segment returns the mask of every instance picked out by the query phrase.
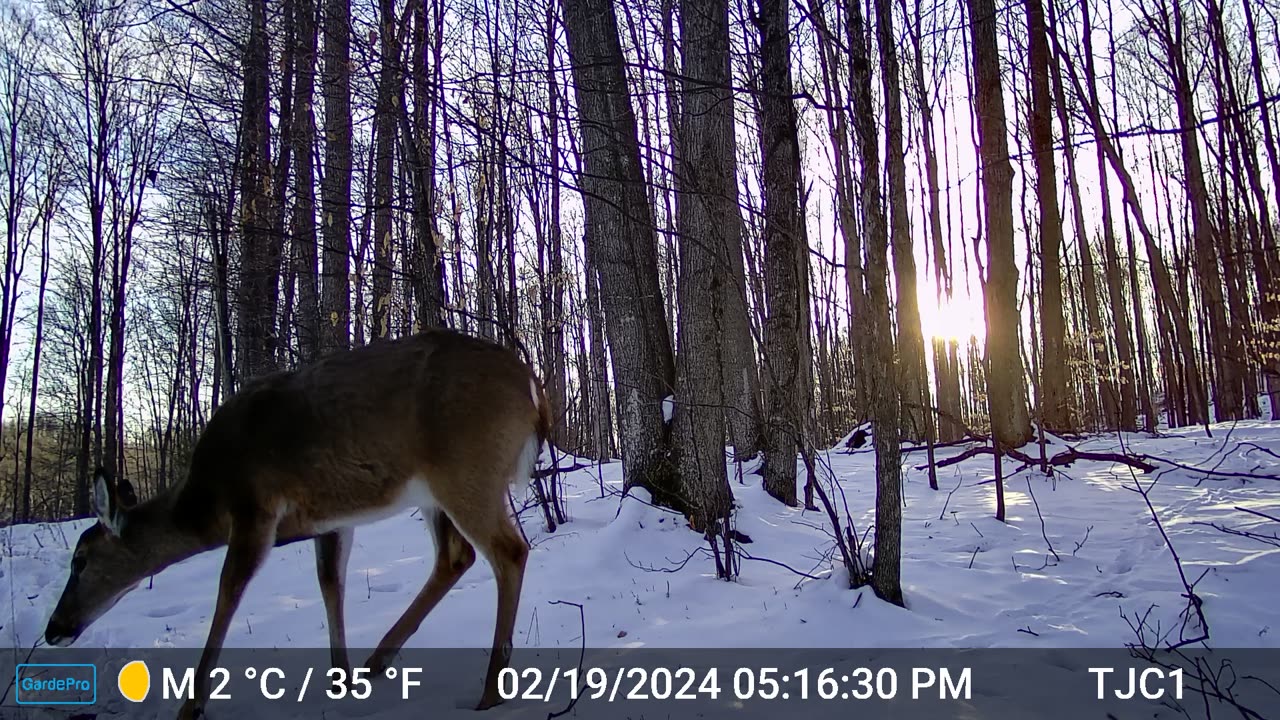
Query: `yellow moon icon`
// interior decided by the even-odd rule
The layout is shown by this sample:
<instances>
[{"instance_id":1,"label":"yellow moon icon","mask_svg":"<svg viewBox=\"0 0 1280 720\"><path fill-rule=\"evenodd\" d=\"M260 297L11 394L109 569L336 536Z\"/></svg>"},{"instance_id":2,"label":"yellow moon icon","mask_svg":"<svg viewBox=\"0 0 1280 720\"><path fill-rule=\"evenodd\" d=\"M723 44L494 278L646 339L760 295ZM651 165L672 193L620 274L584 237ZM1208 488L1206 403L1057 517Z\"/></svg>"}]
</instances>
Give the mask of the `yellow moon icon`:
<instances>
[{"instance_id":1,"label":"yellow moon icon","mask_svg":"<svg viewBox=\"0 0 1280 720\"><path fill-rule=\"evenodd\" d=\"M148 667L144 661L137 660L127 663L120 671L118 677L118 685L121 695L132 702L143 702L148 695L150 683L150 675Z\"/></svg>"}]
</instances>

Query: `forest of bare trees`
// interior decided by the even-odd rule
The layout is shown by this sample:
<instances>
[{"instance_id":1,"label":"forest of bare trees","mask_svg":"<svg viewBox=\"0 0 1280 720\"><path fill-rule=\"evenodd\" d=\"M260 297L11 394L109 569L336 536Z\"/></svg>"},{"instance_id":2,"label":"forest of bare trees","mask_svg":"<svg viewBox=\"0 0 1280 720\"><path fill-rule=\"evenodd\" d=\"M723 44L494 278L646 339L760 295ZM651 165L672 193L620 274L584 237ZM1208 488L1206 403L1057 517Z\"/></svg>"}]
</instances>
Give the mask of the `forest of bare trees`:
<instances>
[{"instance_id":1,"label":"forest of bare trees","mask_svg":"<svg viewBox=\"0 0 1280 720\"><path fill-rule=\"evenodd\" d=\"M0 517L16 523L88 514L91 468L112 467L147 497L182 480L196 437L212 412L249 377L293 367L329 352L443 325L513 346L539 371L555 409L555 448L580 459L622 459L626 488L644 488L710 540L720 576L732 577L734 487L757 481L779 502L833 510L815 454L865 425L877 454L875 560L867 575L880 596L901 602L897 572L903 453L967 438L989 441L997 457L1050 434L1147 431L1275 415L1280 383L1280 128L1280 6L1268 1L723 0L0 0L0 201L6 230L0 296Z\"/></svg>"}]
</instances>

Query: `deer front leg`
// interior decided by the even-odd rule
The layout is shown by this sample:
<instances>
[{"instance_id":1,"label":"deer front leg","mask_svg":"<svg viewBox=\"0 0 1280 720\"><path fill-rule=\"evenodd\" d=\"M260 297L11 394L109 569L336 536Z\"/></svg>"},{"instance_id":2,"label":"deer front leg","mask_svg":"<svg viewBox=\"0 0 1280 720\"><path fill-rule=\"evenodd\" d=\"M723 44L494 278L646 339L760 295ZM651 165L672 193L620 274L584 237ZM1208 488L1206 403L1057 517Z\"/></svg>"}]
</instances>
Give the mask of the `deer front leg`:
<instances>
[{"instance_id":1,"label":"deer front leg","mask_svg":"<svg viewBox=\"0 0 1280 720\"><path fill-rule=\"evenodd\" d=\"M277 522L273 519L269 522L233 523L226 556L221 575L216 605L205 647L195 673L193 696L185 702L179 713L179 720L194 720L204 715L204 705L209 693L210 672L216 663L232 620L248 582L258 570L274 542Z\"/></svg>"},{"instance_id":2,"label":"deer front leg","mask_svg":"<svg viewBox=\"0 0 1280 720\"><path fill-rule=\"evenodd\" d=\"M350 670L345 634L344 609L345 576L354 530L348 527L317 536L314 541L318 579L327 617L331 652L331 667Z\"/></svg>"}]
</instances>

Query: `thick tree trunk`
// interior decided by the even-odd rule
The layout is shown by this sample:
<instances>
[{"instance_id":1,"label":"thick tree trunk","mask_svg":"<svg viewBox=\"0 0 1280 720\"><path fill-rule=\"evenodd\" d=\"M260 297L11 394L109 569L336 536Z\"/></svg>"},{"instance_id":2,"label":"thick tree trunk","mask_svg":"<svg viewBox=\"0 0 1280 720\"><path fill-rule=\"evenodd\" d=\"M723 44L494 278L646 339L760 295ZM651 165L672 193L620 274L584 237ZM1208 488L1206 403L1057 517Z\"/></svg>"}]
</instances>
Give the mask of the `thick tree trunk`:
<instances>
[{"instance_id":1,"label":"thick tree trunk","mask_svg":"<svg viewBox=\"0 0 1280 720\"><path fill-rule=\"evenodd\" d=\"M734 157L732 99L729 90L729 54L728 9L727 0L682 0L679 12L683 61L681 130L677 150L677 231L679 248L677 386L675 424L675 444L683 489L691 504L693 527L718 536L732 509L732 493L727 480L724 455L726 420L733 424L735 406L726 405L726 389L733 387L740 399L750 401L750 387L725 384L733 375L729 366L744 364L740 347L730 354L727 330L729 296L737 296L746 278L727 273L731 248L741 257ZM750 420L750 406L741 408ZM739 307L745 320L745 300Z\"/></svg>"},{"instance_id":2,"label":"thick tree trunk","mask_svg":"<svg viewBox=\"0 0 1280 720\"><path fill-rule=\"evenodd\" d=\"M436 215L438 188L436 182L436 151L439 102L436 97L443 86L444 7L441 0L423 0L412 4L413 32L411 71L414 101L412 117L404 120L411 125L402 130L413 180L413 243L408 262L415 312L415 326L422 328L437 327L446 325L444 310L446 305L445 270L438 248L443 242ZM444 136L449 137L447 115ZM491 329L490 323L482 323L483 329ZM397 105L405 105L402 98Z\"/></svg>"},{"instance_id":3,"label":"thick tree trunk","mask_svg":"<svg viewBox=\"0 0 1280 720\"><path fill-rule=\"evenodd\" d=\"M600 275L600 294L608 333L619 414L625 486L648 488L657 503L683 509L688 505L678 494L660 404L674 391L674 364L658 279L657 248L652 211L644 191L645 184L634 114L630 102L616 17L611 0L561 0L579 110L583 172L581 177L585 214L585 237L589 254Z\"/></svg>"},{"instance_id":4,"label":"thick tree trunk","mask_svg":"<svg viewBox=\"0 0 1280 720\"><path fill-rule=\"evenodd\" d=\"M811 371L802 361L808 340L801 285L807 282L807 256L799 204L799 160L796 115L792 97L788 12L786 0L760 0L757 24L761 36L762 96L760 101L764 215L765 287L768 309L764 334L764 380L767 402L764 436L764 489L787 506L797 504L797 453L802 449L804 425L802 395L807 385L804 375Z\"/></svg>"},{"instance_id":5,"label":"thick tree trunk","mask_svg":"<svg viewBox=\"0 0 1280 720\"><path fill-rule=\"evenodd\" d=\"M993 0L968 0L973 52L973 72L975 83L974 108L977 115L984 211L987 229L987 279L985 289L987 332L988 409L993 436L1006 447L1019 447L1031 439L1031 433L1018 335L1019 315L1017 302L1018 276L1014 255L1012 201L1013 172L1009 159L1004 103L1001 84L997 36L997 17Z\"/></svg>"}]
</instances>

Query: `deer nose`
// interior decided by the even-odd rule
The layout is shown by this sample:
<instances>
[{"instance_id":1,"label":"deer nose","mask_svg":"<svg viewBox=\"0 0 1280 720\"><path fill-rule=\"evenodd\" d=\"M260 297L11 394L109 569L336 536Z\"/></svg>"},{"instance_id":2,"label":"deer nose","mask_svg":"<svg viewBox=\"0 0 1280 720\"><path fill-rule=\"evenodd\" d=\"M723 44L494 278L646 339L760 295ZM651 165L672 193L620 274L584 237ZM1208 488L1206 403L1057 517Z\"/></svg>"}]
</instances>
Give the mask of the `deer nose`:
<instances>
[{"instance_id":1,"label":"deer nose","mask_svg":"<svg viewBox=\"0 0 1280 720\"><path fill-rule=\"evenodd\" d=\"M45 640L48 645L59 647L70 645L75 639L79 635L75 627L56 617L51 617L47 626L45 636Z\"/></svg>"}]
</instances>

